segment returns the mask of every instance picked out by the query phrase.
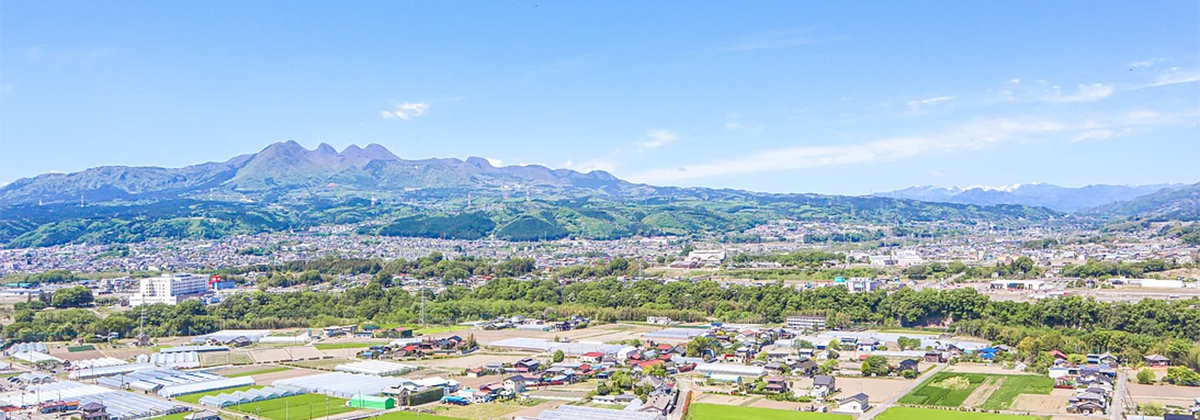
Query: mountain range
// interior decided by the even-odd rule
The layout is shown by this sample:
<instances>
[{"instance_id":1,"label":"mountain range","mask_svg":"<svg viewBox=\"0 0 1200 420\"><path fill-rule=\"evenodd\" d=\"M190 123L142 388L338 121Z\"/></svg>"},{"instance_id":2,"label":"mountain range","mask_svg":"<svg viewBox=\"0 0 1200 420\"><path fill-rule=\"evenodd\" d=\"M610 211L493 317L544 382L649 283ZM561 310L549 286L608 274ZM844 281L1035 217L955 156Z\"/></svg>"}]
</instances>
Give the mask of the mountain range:
<instances>
[{"instance_id":1,"label":"mountain range","mask_svg":"<svg viewBox=\"0 0 1200 420\"><path fill-rule=\"evenodd\" d=\"M1042 185L988 191L912 189L874 196L763 193L726 189L661 187L628 182L602 171L583 172L532 165L495 167L484 158L405 160L378 145L350 146L339 152L325 143L310 151L294 141L274 143L257 153L180 168L105 166L68 174L54 173L21 179L0 187L0 242L9 247L31 247L73 243L123 243L155 238L210 238L338 224L355 224L361 234L465 239L492 238L523 241L565 238L608 239L642 235L704 235L732 241L755 240L742 235L746 229L775 220L898 224L891 236L932 237L948 233L943 227L911 227L918 222L944 222L1002 224L1042 223L1072 218L1136 217L1142 214L1194 217L1188 206L1200 185L1129 187L1097 186L1073 189ZM853 242L882 239L882 231L864 231L828 237L823 240ZM1143 202L1135 196L1160 189L1175 192ZM1113 207L1078 212L1081 208L1107 204ZM1134 200L1120 205L1111 204L1121 199ZM993 196L970 201L971 196Z\"/></svg>"},{"instance_id":2,"label":"mountain range","mask_svg":"<svg viewBox=\"0 0 1200 420\"><path fill-rule=\"evenodd\" d=\"M1033 183L998 187L952 187L920 186L889 192L872 194L879 197L902 198L932 202L984 205L1011 204L1044 207L1063 212L1073 212L1122 201L1126 201L1162 190L1180 188L1182 184L1160 184L1135 186L1123 185L1090 185L1076 188L1064 187L1041 183Z\"/></svg>"}]
</instances>

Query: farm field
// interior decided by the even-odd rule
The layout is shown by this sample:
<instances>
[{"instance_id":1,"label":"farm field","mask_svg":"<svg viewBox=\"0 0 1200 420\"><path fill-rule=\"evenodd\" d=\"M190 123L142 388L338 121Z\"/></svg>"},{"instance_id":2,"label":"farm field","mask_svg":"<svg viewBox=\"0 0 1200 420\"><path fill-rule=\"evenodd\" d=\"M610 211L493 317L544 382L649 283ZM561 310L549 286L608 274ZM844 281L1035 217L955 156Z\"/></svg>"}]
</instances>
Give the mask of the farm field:
<instances>
[{"instance_id":1,"label":"farm field","mask_svg":"<svg viewBox=\"0 0 1200 420\"><path fill-rule=\"evenodd\" d=\"M752 407L734 406L695 403L690 406L687 420L741 420L745 419L768 420L851 420L850 415L779 410Z\"/></svg>"},{"instance_id":2,"label":"farm field","mask_svg":"<svg viewBox=\"0 0 1200 420\"><path fill-rule=\"evenodd\" d=\"M909 420L913 419L932 420L1041 420L1046 419L1043 417L1020 415L1009 415L951 410L930 409L907 407L892 407L875 418L879 420Z\"/></svg>"},{"instance_id":3,"label":"farm field","mask_svg":"<svg viewBox=\"0 0 1200 420\"><path fill-rule=\"evenodd\" d=\"M225 352L215 352L201 353L199 356L202 367L207 367L227 365L245 365L252 364L253 360L249 354L241 352L235 352L227 351Z\"/></svg>"},{"instance_id":4,"label":"farm field","mask_svg":"<svg viewBox=\"0 0 1200 420\"><path fill-rule=\"evenodd\" d=\"M422 413L419 414L414 412L402 411L397 411L370 418L373 420L465 420L460 418L447 416Z\"/></svg>"},{"instance_id":5,"label":"farm field","mask_svg":"<svg viewBox=\"0 0 1200 420\"><path fill-rule=\"evenodd\" d=\"M1008 409L1020 394L1049 395L1053 387L1053 382L1048 378L1035 375L1003 375L976 373L942 372L931 378L908 394L902 397L898 402L905 404L957 407L963 406L994 410Z\"/></svg>"},{"instance_id":6,"label":"farm field","mask_svg":"<svg viewBox=\"0 0 1200 420\"><path fill-rule=\"evenodd\" d=\"M502 403L494 402L483 404L472 404L465 406L448 406L444 405L438 407L438 414L458 419L479 420L489 420L506 418L513 413L529 407L524 405L513 403ZM536 404L530 404L529 406L538 405ZM424 419L425 415L420 418Z\"/></svg>"},{"instance_id":7,"label":"farm field","mask_svg":"<svg viewBox=\"0 0 1200 420\"><path fill-rule=\"evenodd\" d=\"M344 406L347 400L318 394L304 394L295 396L273 399L259 402L226 407L225 409L253 415L263 418L274 420L306 420L344 413L357 410L356 409Z\"/></svg>"}]
</instances>

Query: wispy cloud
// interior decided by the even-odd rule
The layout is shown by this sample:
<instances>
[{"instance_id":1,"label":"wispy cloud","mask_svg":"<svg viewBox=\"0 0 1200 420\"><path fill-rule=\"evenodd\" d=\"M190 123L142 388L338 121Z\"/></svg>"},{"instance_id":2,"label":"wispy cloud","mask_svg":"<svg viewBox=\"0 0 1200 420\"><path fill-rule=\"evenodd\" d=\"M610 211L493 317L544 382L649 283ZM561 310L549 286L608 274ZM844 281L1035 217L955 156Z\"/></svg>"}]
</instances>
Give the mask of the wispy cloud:
<instances>
[{"instance_id":1,"label":"wispy cloud","mask_svg":"<svg viewBox=\"0 0 1200 420\"><path fill-rule=\"evenodd\" d=\"M585 173L600 170L598 171L612 172L618 167L617 163L609 160L601 159L591 159L589 160L581 161L577 162L573 161L566 161L562 166L563 168Z\"/></svg>"},{"instance_id":2,"label":"wispy cloud","mask_svg":"<svg viewBox=\"0 0 1200 420\"><path fill-rule=\"evenodd\" d=\"M936 105L936 104L952 100L954 98L951 96L941 96L924 99L909 101L907 102L907 106L912 109L917 109L928 106Z\"/></svg>"},{"instance_id":3,"label":"wispy cloud","mask_svg":"<svg viewBox=\"0 0 1200 420\"><path fill-rule=\"evenodd\" d=\"M676 141L681 137L675 132L670 130L660 129L656 129L647 131L645 139L637 143L639 150L655 149L667 145Z\"/></svg>"},{"instance_id":4,"label":"wispy cloud","mask_svg":"<svg viewBox=\"0 0 1200 420\"><path fill-rule=\"evenodd\" d=\"M660 168L633 175L630 179L640 182L661 183L701 178L840 165L859 164L900 160L923 155L946 153L965 150L978 150L1019 137L1064 131L1068 129L1067 125L1050 121L1020 121L999 119L970 123L940 135L921 137L896 137L858 144L822 146L806 146L767 150L731 159L674 168Z\"/></svg>"},{"instance_id":5,"label":"wispy cloud","mask_svg":"<svg viewBox=\"0 0 1200 420\"><path fill-rule=\"evenodd\" d=\"M423 116L427 114L430 107L430 104L423 102L405 102L397 105L394 111L381 111L382 117L386 119L399 119L409 121L416 117Z\"/></svg>"},{"instance_id":6,"label":"wispy cloud","mask_svg":"<svg viewBox=\"0 0 1200 420\"><path fill-rule=\"evenodd\" d=\"M718 52L735 52L790 47L811 44L815 42L798 31L778 31L749 35L717 48Z\"/></svg>"},{"instance_id":7,"label":"wispy cloud","mask_svg":"<svg viewBox=\"0 0 1200 420\"><path fill-rule=\"evenodd\" d=\"M1174 67L1159 74L1155 81L1143 87L1155 87L1186 83L1191 83L1200 81L1200 71L1187 71L1183 70L1178 67Z\"/></svg>"},{"instance_id":8,"label":"wispy cloud","mask_svg":"<svg viewBox=\"0 0 1200 420\"><path fill-rule=\"evenodd\" d=\"M1043 101L1060 103L1071 102L1088 102L1103 99L1111 95L1114 90L1112 85L1097 83L1092 84L1080 84L1074 94L1064 94L1059 86L1053 86L1053 94L1043 97Z\"/></svg>"},{"instance_id":9,"label":"wispy cloud","mask_svg":"<svg viewBox=\"0 0 1200 420\"><path fill-rule=\"evenodd\" d=\"M1123 130L1104 129L1092 130L1088 130L1078 134L1078 135L1071 139L1071 142L1078 142L1088 140L1094 140L1107 139L1122 136L1128 134L1133 131L1127 128Z\"/></svg>"}]
</instances>

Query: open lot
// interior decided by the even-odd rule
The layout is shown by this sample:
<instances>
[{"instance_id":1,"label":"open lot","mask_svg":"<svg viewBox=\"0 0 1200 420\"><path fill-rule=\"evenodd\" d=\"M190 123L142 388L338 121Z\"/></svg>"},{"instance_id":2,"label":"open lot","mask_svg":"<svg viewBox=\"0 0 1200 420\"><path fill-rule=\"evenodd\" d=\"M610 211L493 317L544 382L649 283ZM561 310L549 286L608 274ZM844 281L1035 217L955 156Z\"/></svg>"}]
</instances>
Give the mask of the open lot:
<instances>
[{"instance_id":1,"label":"open lot","mask_svg":"<svg viewBox=\"0 0 1200 420\"><path fill-rule=\"evenodd\" d=\"M226 407L226 409L254 415L258 417L276 420L307 420L349 412L356 409L344 405L348 400L316 394L304 394L294 396L274 399L253 403Z\"/></svg>"},{"instance_id":2,"label":"open lot","mask_svg":"<svg viewBox=\"0 0 1200 420\"><path fill-rule=\"evenodd\" d=\"M825 420L849 420L853 417L847 415L781 410L764 408L727 405L720 405L701 403L693 403L689 409L687 420L741 420L745 419L768 420L798 420L802 419Z\"/></svg>"},{"instance_id":3,"label":"open lot","mask_svg":"<svg viewBox=\"0 0 1200 420\"><path fill-rule=\"evenodd\" d=\"M202 353L199 355L201 366L205 367L229 365L245 365L253 363L252 357L247 352L233 351L225 351L221 352L214 352Z\"/></svg>"},{"instance_id":4,"label":"open lot","mask_svg":"<svg viewBox=\"0 0 1200 420\"><path fill-rule=\"evenodd\" d=\"M461 420L460 418L429 414L403 411L397 411L370 418L373 420Z\"/></svg>"},{"instance_id":5,"label":"open lot","mask_svg":"<svg viewBox=\"0 0 1200 420\"><path fill-rule=\"evenodd\" d=\"M876 417L876 419L883 420L910 420L914 419L929 420L1041 420L1042 417L1014 415L1006 415L989 413L973 412L968 412L953 410L930 409L907 407L892 407L887 410Z\"/></svg>"},{"instance_id":6,"label":"open lot","mask_svg":"<svg viewBox=\"0 0 1200 420\"><path fill-rule=\"evenodd\" d=\"M334 367L340 364L350 363L356 361L351 359L341 358L330 358L332 359L309 360L290 362L286 364L309 368L323 370L333 370Z\"/></svg>"},{"instance_id":7,"label":"open lot","mask_svg":"<svg viewBox=\"0 0 1200 420\"><path fill-rule=\"evenodd\" d=\"M1070 390L1060 390L1066 392L1060 393L1053 393L1050 395L1041 395L1023 394L1019 395L1011 405L1009 409L1014 411L1027 412L1065 414L1067 413L1068 400L1073 392Z\"/></svg>"},{"instance_id":8,"label":"open lot","mask_svg":"<svg viewBox=\"0 0 1200 420\"><path fill-rule=\"evenodd\" d=\"M217 370L211 372L213 373L228 377L235 377L248 376L290 370L290 368L279 366L242 366Z\"/></svg>"},{"instance_id":9,"label":"open lot","mask_svg":"<svg viewBox=\"0 0 1200 420\"><path fill-rule=\"evenodd\" d=\"M464 370L468 368L483 366L488 363L511 363L520 360L525 355L517 354L487 354L475 353L462 357L427 360L401 361L400 363L410 364L435 369L440 369L449 371Z\"/></svg>"},{"instance_id":10,"label":"open lot","mask_svg":"<svg viewBox=\"0 0 1200 420\"><path fill-rule=\"evenodd\" d=\"M514 413L536 405L538 404L522 405L510 402L508 403L497 403L475 404L464 406L440 406L437 414L456 418L476 420L492 420L496 419L507 418Z\"/></svg>"}]
</instances>

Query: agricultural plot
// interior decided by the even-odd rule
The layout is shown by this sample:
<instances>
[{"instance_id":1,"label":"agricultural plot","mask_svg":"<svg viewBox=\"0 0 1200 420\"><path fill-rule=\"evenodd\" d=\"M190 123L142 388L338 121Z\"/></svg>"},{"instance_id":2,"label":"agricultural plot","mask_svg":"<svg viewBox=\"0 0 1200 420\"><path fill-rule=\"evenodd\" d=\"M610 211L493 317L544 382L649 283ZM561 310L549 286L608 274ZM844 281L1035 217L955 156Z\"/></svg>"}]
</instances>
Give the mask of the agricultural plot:
<instances>
[{"instance_id":1,"label":"agricultural plot","mask_svg":"<svg viewBox=\"0 0 1200 420\"><path fill-rule=\"evenodd\" d=\"M419 413L408 411L397 411L370 418L373 420L464 420L457 417L448 417L448 416Z\"/></svg>"},{"instance_id":2,"label":"agricultural plot","mask_svg":"<svg viewBox=\"0 0 1200 420\"><path fill-rule=\"evenodd\" d=\"M965 400L991 375L983 374L957 373L940 372L899 400L901 404L931 405L951 407L957 407L962 406Z\"/></svg>"},{"instance_id":3,"label":"agricultural plot","mask_svg":"<svg viewBox=\"0 0 1200 420\"><path fill-rule=\"evenodd\" d=\"M230 352L217 352L201 353L199 356L202 367L220 366L227 365L245 365L253 363L253 361L249 354L240 352Z\"/></svg>"},{"instance_id":4,"label":"agricultural plot","mask_svg":"<svg viewBox=\"0 0 1200 420\"><path fill-rule=\"evenodd\" d=\"M752 407L695 403L690 406L687 420L741 420L745 419L768 420L851 420L851 415L805 412L771 409Z\"/></svg>"},{"instance_id":5,"label":"agricultural plot","mask_svg":"<svg viewBox=\"0 0 1200 420\"><path fill-rule=\"evenodd\" d=\"M1053 381L1046 377L1031 375L1000 375L976 373L957 373L943 372L936 375L899 400L903 404L908 404L953 407L972 407L990 410L1001 410L1008 409L1020 394L1048 395L1053 387Z\"/></svg>"},{"instance_id":6,"label":"agricultural plot","mask_svg":"<svg viewBox=\"0 0 1200 420\"><path fill-rule=\"evenodd\" d=\"M357 409L345 406L347 400L318 394L304 394L289 397L273 399L259 402L226 407L225 409L252 415L262 418L274 420L309 420L349 412Z\"/></svg>"},{"instance_id":7,"label":"agricultural plot","mask_svg":"<svg viewBox=\"0 0 1200 420\"><path fill-rule=\"evenodd\" d=\"M978 412L972 412L952 410L930 409L907 407L892 407L875 418L879 420L909 420L913 419L932 420L1044 420L1043 417L1020 415L1007 415Z\"/></svg>"}]
</instances>

